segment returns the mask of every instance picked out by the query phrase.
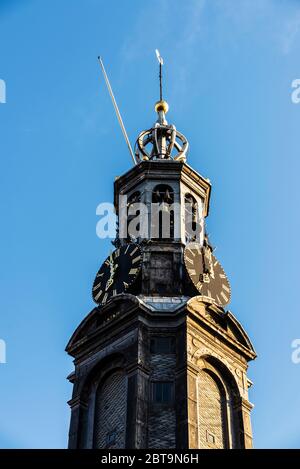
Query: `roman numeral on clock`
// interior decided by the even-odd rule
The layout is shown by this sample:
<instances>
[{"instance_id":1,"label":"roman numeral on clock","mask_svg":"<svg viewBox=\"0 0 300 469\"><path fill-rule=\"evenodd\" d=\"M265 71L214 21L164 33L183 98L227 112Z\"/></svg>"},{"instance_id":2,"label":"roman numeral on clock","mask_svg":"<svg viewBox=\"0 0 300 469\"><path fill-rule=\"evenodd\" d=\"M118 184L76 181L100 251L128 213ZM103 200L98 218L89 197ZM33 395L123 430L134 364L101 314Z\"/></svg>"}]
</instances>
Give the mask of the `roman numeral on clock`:
<instances>
[{"instance_id":1,"label":"roman numeral on clock","mask_svg":"<svg viewBox=\"0 0 300 469\"><path fill-rule=\"evenodd\" d=\"M101 289L96 296L95 294L95 300L97 301L99 299L103 292L102 291Z\"/></svg>"},{"instance_id":2,"label":"roman numeral on clock","mask_svg":"<svg viewBox=\"0 0 300 469\"><path fill-rule=\"evenodd\" d=\"M102 302L105 303L106 302L108 297L108 293L105 293L103 297L103 298Z\"/></svg>"},{"instance_id":3,"label":"roman numeral on clock","mask_svg":"<svg viewBox=\"0 0 300 469\"><path fill-rule=\"evenodd\" d=\"M140 248L136 247L130 254L130 256L134 256L132 255Z\"/></svg>"},{"instance_id":4,"label":"roman numeral on clock","mask_svg":"<svg viewBox=\"0 0 300 469\"><path fill-rule=\"evenodd\" d=\"M133 264L139 261L140 260L140 256L135 257L137 258L132 259L132 264Z\"/></svg>"},{"instance_id":5,"label":"roman numeral on clock","mask_svg":"<svg viewBox=\"0 0 300 469\"><path fill-rule=\"evenodd\" d=\"M195 262L191 259L187 257L184 259L191 264L193 265L194 263Z\"/></svg>"},{"instance_id":6,"label":"roman numeral on clock","mask_svg":"<svg viewBox=\"0 0 300 469\"><path fill-rule=\"evenodd\" d=\"M223 291L220 293L220 294L226 303L228 301L228 297L225 295Z\"/></svg>"},{"instance_id":7,"label":"roman numeral on clock","mask_svg":"<svg viewBox=\"0 0 300 469\"><path fill-rule=\"evenodd\" d=\"M129 272L129 275L137 275L135 274L139 271L138 270L137 268L131 268Z\"/></svg>"}]
</instances>

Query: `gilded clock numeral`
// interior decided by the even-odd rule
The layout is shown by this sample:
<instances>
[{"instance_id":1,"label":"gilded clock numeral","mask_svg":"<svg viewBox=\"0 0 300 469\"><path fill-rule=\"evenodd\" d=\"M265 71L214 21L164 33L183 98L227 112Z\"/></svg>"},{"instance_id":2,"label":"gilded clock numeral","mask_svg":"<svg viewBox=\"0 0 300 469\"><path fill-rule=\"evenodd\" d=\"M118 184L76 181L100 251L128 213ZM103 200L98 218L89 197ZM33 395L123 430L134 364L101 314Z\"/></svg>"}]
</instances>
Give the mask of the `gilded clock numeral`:
<instances>
[{"instance_id":1,"label":"gilded clock numeral","mask_svg":"<svg viewBox=\"0 0 300 469\"><path fill-rule=\"evenodd\" d=\"M117 295L117 290L115 289L113 289L113 294L114 296Z\"/></svg>"},{"instance_id":2,"label":"gilded clock numeral","mask_svg":"<svg viewBox=\"0 0 300 469\"><path fill-rule=\"evenodd\" d=\"M191 259L187 257L186 256L185 260L193 265L194 263L195 262Z\"/></svg>"},{"instance_id":3,"label":"gilded clock numeral","mask_svg":"<svg viewBox=\"0 0 300 469\"><path fill-rule=\"evenodd\" d=\"M140 256L135 257L137 258L132 259L132 264L133 264L139 261L140 260Z\"/></svg>"},{"instance_id":4,"label":"gilded clock numeral","mask_svg":"<svg viewBox=\"0 0 300 469\"><path fill-rule=\"evenodd\" d=\"M135 248L130 254L131 258L135 252L140 248L136 247Z\"/></svg>"},{"instance_id":5,"label":"gilded clock numeral","mask_svg":"<svg viewBox=\"0 0 300 469\"><path fill-rule=\"evenodd\" d=\"M226 303L228 301L228 297L225 295L223 291L220 293L220 294Z\"/></svg>"},{"instance_id":6,"label":"gilded clock numeral","mask_svg":"<svg viewBox=\"0 0 300 469\"><path fill-rule=\"evenodd\" d=\"M129 272L129 275L135 275L138 271L138 269L136 268L131 268Z\"/></svg>"},{"instance_id":7,"label":"gilded clock numeral","mask_svg":"<svg viewBox=\"0 0 300 469\"><path fill-rule=\"evenodd\" d=\"M101 289L96 296L95 294L95 300L97 301L99 299L103 292L102 291Z\"/></svg>"},{"instance_id":8,"label":"gilded clock numeral","mask_svg":"<svg viewBox=\"0 0 300 469\"><path fill-rule=\"evenodd\" d=\"M106 302L108 297L108 293L105 293L103 297L103 300L102 300L104 304Z\"/></svg>"},{"instance_id":9,"label":"gilded clock numeral","mask_svg":"<svg viewBox=\"0 0 300 469\"><path fill-rule=\"evenodd\" d=\"M201 290L203 286L203 282L202 284L200 281L196 284L196 288L199 290Z\"/></svg>"},{"instance_id":10,"label":"gilded clock numeral","mask_svg":"<svg viewBox=\"0 0 300 469\"><path fill-rule=\"evenodd\" d=\"M193 269L189 269L189 274L192 275L196 275L196 271Z\"/></svg>"},{"instance_id":11,"label":"gilded clock numeral","mask_svg":"<svg viewBox=\"0 0 300 469\"><path fill-rule=\"evenodd\" d=\"M227 287L224 283L222 287L227 293L230 293L230 289L228 287L228 285Z\"/></svg>"},{"instance_id":12,"label":"gilded clock numeral","mask_svg":"<svg viewBox=\"0 0 300 469\"><path fill-rule=\"evenodd\" d=\"M120 253L120 249L118 248L114 253L114 258L115 260L118 256L119 258Z\"/></svg>"},{"instance_id":13,"label":"gilded clock numeral","mask_svg":"<svg viewBox=\"0 0 300 469\"><path fill-rule=\"evenodd\" d=\"M128 288L129 284L124 281L123 280L123 284L125 289Z\"/></svg>"},{"instance_id":14,"label":"gilded clock numeral","mask_svg":"<svg viewBox=\"0 0 300 469\"><path fill-rule=\"evenodd\" d=\"M106 261L103 263L107 266L111 265L110 264L110 262L107 258Z\"/></svg>"},{"instance_id":15,"label":"gilded clock numeral","mask_svg":"<svg viewBox=\"0 0 300 469\"><path fill-rule=\"evenodd\" d=\"M216 295L216 299L218 303L221 303L221 301L218 295Z\"/></svg>"},{"instance_id":16,"label":"gilded clock numeral","mask_svg":"<svg viewBox=\"0 0 300 469\"><path fill-rule=\"evenodd\" d=\"M104 272L100 273L97 273L97 276L95 277L102 277L104 274Z\"/></svg>"},{"instance_id":17,"label":"gilded clock numeral","mask_svg":"<svg viewBox=\"0 0 300 469\"><path fill-rule=\"evenodd\" d=\"M101 283L99 283L93 287L93 291L95 291L99 289L101 285Z\"/></svg>"}]
</instances>

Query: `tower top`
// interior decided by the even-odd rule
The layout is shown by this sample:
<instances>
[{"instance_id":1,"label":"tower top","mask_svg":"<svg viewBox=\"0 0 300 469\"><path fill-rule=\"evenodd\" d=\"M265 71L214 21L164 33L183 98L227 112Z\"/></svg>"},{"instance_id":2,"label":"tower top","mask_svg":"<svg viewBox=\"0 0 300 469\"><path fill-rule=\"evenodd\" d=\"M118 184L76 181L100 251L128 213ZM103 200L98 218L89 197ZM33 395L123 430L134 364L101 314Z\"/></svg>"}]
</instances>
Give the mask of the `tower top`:
<instances>
[{"instance_id":1,"label":"tower top","mask_svg":"<svg viewBox=\"0 0 300 469\"><path fill-rule=\"evenodd\" d=\"M159 52L156 48L156 54L159 64L160 100L155 105L155 110L158 115L157 121L154 124L150 129L142 131L139 135L135 145L135 157L138 162L145 160L163 160L167 159L185 162L189 144L185 136L176 129L175 125L169 125L166 119L166 115L169 109L169 104L162 98L162 66L164 62Z\"/></svg>"}]
</instances>

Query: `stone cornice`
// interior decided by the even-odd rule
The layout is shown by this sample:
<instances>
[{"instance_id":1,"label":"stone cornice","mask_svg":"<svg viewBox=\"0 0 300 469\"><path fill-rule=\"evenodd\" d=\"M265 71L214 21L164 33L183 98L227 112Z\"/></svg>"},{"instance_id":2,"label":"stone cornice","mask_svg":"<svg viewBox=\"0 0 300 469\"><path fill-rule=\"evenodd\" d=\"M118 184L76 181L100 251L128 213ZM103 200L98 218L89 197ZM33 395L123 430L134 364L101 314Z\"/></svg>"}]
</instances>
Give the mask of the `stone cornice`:
<instances>
[{"instance_id":1,"label":"stone cornice","mask_svg":"<svg viewBox=\"0 0 300 469\"><path fill-rule=\"evenodd\" d=\"M226 330L227 321L232 319L234 317L231 312L230 314L221 314L222 308L214 308L215 312L219 315L219 321L216 321L209 312L209 305L199 302L199 308L191 307L192 299L188 302L187 306L190 318L199 325L203 325L208 330L210 335L217 337L219 341L226 343L232 350L232 348L245 357L247 361L252 360L256 358L256 354L250 341L246 342L247 346L243 344L238 340L228 333L227 328ZM248 337L238 322L236 320L235 325L238 324L245 339Z\"/></svg>"}]
</instances>

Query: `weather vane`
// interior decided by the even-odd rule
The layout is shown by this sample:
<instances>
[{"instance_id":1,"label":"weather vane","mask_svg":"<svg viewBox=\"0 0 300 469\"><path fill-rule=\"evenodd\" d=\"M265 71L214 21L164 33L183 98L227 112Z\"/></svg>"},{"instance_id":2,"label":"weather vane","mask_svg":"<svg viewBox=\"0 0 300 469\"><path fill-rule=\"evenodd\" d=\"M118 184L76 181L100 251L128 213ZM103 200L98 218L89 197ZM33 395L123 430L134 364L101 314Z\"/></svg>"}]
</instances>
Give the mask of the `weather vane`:
<instances>
[{"instance_id":1,"label":"weather vane","mask_svg":"<svg viewBox=\"0 0 300 469\"><path fill-rule=\"evenodd\" d=\"M123 121L118 107L101 57L98 57L108 91L110 95L117 118L120 126L129 151L134 164L137 164L143 160L156 159L173 159L177 161L185 162L189 144L186 138L178 131L174 125L169 125L166 119L166 115L169 109L168 103L163 100L162 79L162 66L164 62L158 49L154 50L159 64L159 76L160 100L155 105L155 110L159 116L152 128L140 133L135 145L135 152L133 152ZM148 150L148 145L152 148Z\"/></svg>"},{"instance_id":2,"label":"weather vane","mask_svg":"<svg viewBox=\"0 0 300 469\"><path fill-rule=\"evenodd\" d=\"M162 101L162 67L163 63L164 63L162 58L158 49L155 50L156 54L159 64L159 74L160 92L160 101Z\"/></svg>"}]
</instances>

